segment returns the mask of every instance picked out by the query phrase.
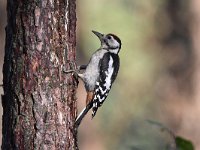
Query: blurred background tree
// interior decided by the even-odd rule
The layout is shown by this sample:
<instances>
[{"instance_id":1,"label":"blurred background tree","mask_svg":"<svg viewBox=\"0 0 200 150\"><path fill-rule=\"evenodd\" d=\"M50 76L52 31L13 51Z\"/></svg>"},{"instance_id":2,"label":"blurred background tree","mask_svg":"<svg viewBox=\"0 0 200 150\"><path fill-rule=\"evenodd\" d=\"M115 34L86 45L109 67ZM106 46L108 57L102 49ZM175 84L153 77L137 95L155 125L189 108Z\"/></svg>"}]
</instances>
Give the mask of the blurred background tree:
<instances>
[{"instance_id":1,"label":"blurred background tree","mask_svg":"<svg viewBox=\"0 0 200 150\"><path fill-rule=\"evenodd\" d=\"M161 0L142 0L138 1L134 0L100 0L85 0L83 1L77 1L77 30L77 56L78 64L86 64L94 51L98 48L100 43L96 37L92 34L91 30L95 30L104 33L113 33L119 36L122 41L122 49L120 53L121 62L121 66L118 77L105 103L99 111L96 117L92 121L89 113L80 126L79 135L80 150L124 150L128 149L151 150L157 150L166 149L171 142L171 139L169 135L150 125L145 121L148 119L160 122L171 129L177 134L191 140L194 144L196 149L200 149L200 128L199 130L200 115L200 91L200 71L199 67L200 59L199 45L200 33L200 2L197 0ZM85 92L82 84L79 85L78 100L80 111L85 104ZM4 44L3 40L4 36L5 18L1 17L0 25L1 27L1 39L2 63L3 58ZM5 1L1 1L0 13L5 15Z\"/></svg>"}]
</instances>

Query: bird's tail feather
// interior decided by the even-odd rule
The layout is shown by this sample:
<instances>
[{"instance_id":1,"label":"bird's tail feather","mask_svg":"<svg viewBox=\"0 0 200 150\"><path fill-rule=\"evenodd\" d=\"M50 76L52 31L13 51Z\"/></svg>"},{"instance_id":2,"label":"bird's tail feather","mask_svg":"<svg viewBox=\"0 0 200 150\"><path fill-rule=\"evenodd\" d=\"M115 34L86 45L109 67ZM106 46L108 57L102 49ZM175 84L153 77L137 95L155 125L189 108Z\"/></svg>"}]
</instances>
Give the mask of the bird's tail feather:
<instances>
[{"instance_id":1,"label":"bird's tail feather","mask_svg":"<svg viewBox=\"0 0 200 150\"><path fill-rule=\"evenodd\" d=\"M81 112L77 118L75 122L75 127L77 128L80 124L82 120L87 113L92 107L92 102L90 102Z\"/></svg>"}]
</instances>

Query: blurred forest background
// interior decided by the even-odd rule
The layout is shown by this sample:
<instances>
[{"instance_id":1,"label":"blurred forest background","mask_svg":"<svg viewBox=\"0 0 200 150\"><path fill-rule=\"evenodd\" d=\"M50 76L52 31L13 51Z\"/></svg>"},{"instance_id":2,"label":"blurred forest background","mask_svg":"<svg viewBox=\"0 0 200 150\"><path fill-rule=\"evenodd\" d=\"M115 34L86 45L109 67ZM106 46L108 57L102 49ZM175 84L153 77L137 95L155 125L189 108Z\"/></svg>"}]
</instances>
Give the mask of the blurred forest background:
<instances>
[{"instance_id":1,"label":"blurred forest background","mask_svg":"<svg viewBox=\"0 0 200 150\"><path fill-rule=\"evenodd\" d=\"M99 110L95 118L91 121L91 113L88 114L81 125L79 131L79 144L81 150L165 150L172 142L171 136L166 132L161 131L159 128L148 123L147 120L152 120L161 123L173 131L174 133L192 141L196 150L200 150L200 75L200 0L110 0L85 0L77 1L77 58L78 64L86 64L94 51L98 48L100 43L90 30L95 30L104 33L114 33L120 37L123 45L119 55L121 59L121 68L117 79L114 84L109 96L104 104ZM3 60L4 55L6 16L6 0L1 0L0 3L0 58L0 70L2 70ZM79 84L78 99L79 113L85 104L85 91L83 85ZM0 77L1 85L2 81L2 71ZM2 88L0 88L2 94Z\"/></svg>"}]
</instances>

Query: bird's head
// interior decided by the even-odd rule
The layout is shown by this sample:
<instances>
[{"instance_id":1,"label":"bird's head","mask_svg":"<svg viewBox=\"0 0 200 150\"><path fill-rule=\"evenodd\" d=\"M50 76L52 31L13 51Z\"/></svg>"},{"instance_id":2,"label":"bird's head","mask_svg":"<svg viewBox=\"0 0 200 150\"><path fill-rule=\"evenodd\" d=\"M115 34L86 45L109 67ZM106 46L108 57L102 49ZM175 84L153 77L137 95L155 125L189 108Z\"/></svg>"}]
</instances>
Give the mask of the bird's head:
<instances>
[{"instance_id":1,"label":"bird's head","mask_svg":"<svg viewBox=\"0 0 200 150\"><path fill-rule=\"evenodd\" d=\"M115 35L110 33L108 34L103 34L96 31L92 31L99 39L101 42L101 48L106 49L111 52L116 53L118 53L120 51L121 47L121 40Z\"/></svg>"}]
</instances>

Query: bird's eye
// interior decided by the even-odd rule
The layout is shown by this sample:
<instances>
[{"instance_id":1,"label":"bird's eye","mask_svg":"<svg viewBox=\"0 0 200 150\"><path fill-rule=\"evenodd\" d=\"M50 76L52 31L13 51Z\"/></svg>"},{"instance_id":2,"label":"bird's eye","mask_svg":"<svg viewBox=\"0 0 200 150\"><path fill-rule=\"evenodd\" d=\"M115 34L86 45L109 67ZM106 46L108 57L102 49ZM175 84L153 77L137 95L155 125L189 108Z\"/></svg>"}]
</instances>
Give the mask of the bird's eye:
<instances>
[{"instance_id":1,"label":"bird's eye","mask_svg":"<svg viewBox=\"0 0 200 150\"><path fill-rule=\"evenodd\" d=\"M109 39L111 39L111 36L106 37Z\"/></svg>"}]
</instances>

